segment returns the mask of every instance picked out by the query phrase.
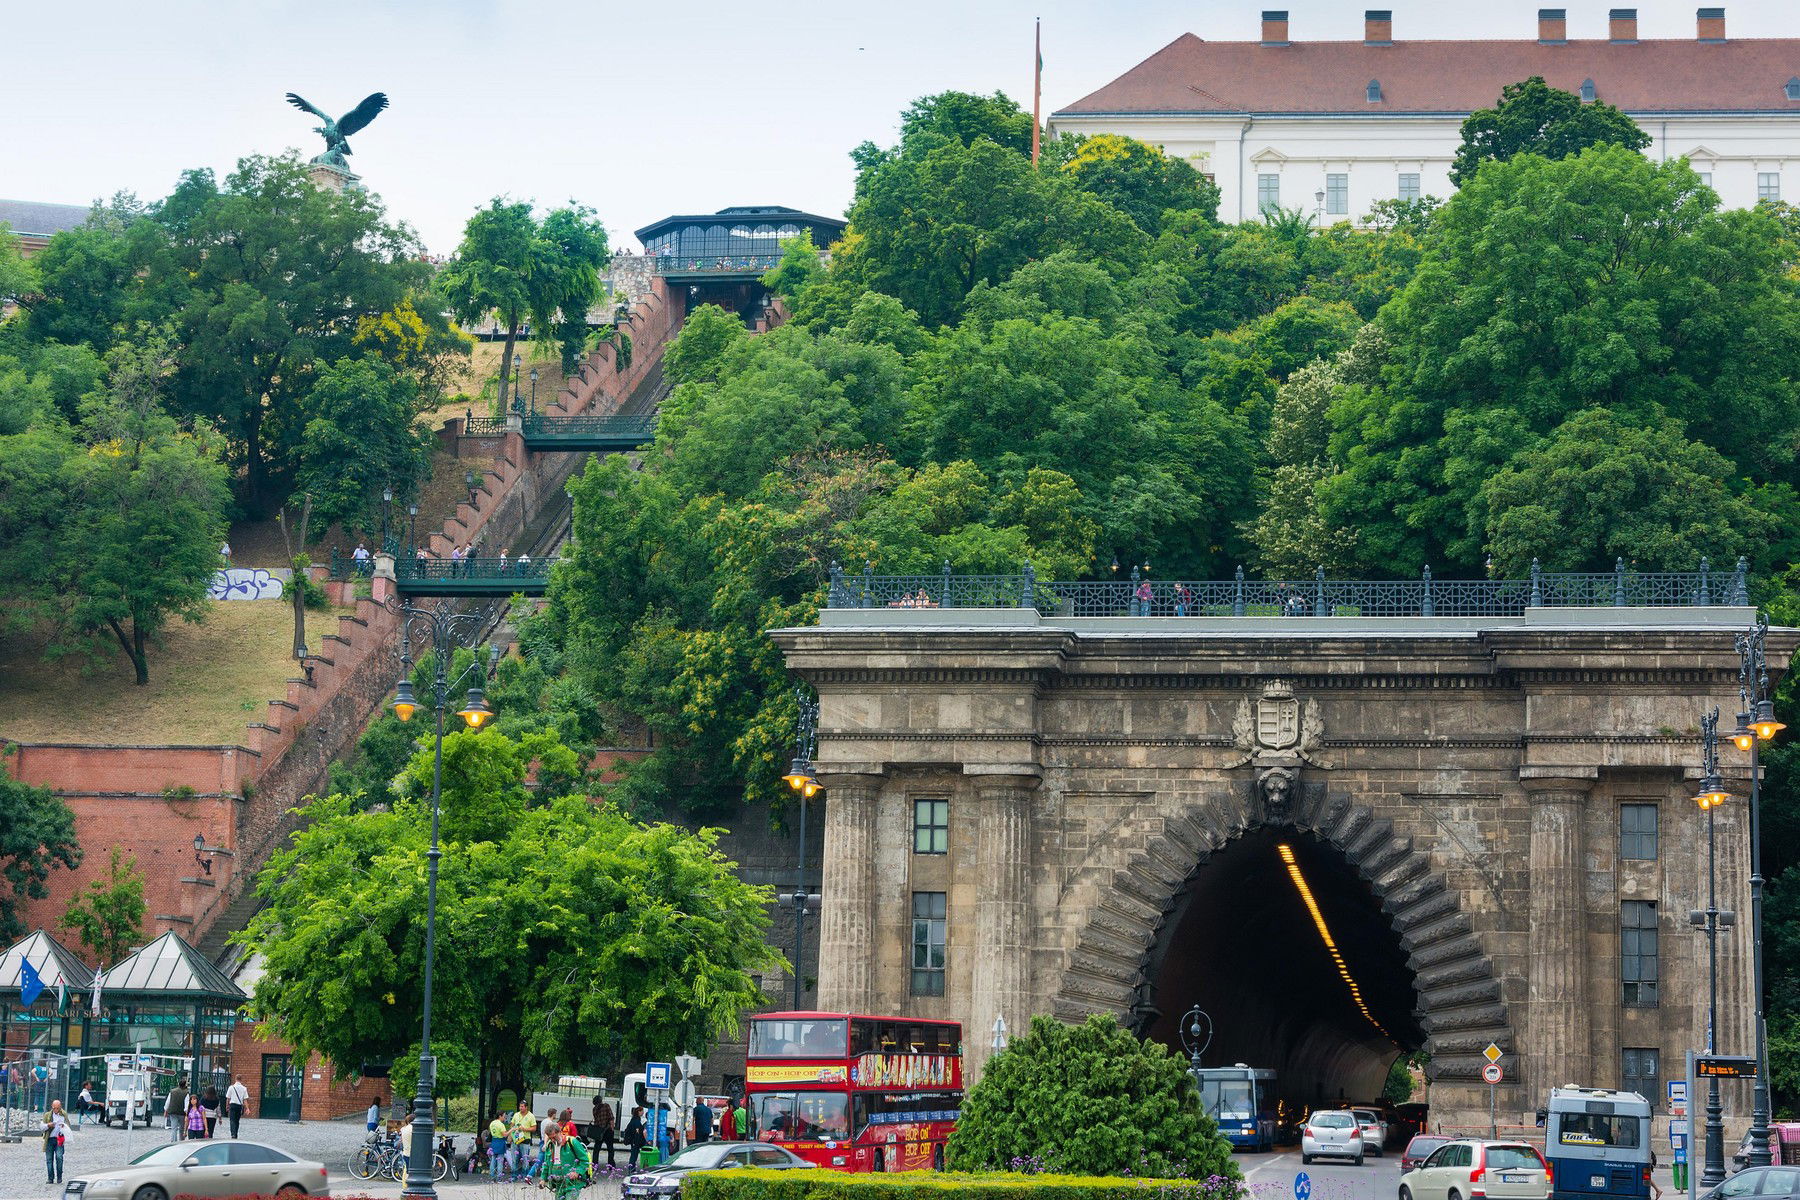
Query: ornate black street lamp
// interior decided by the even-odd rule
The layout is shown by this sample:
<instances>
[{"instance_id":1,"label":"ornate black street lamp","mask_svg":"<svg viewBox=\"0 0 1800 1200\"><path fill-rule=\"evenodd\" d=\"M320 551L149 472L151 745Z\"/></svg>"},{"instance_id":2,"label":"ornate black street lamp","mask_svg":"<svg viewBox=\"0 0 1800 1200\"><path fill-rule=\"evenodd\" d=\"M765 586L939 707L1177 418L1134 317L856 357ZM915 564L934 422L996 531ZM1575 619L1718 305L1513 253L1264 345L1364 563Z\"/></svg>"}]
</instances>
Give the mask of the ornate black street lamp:
<instances>
[{"instance_id":1,"label":"ornate black street lamp","mask_svg":"<svg viewBox=\"0 0 1800 1200\"><path fill-rule=\"evenodd\" d=\"M1187 1051L1190 1061L1190 1072L1198 1087L1202 1066L1202 1056L1210 1044L1213 1034L1213 1026L1210 1016L1196 1004L1186 1012L1181 1019L1179 1034L1183 1047Z\"/></svg>"},{"instance_id":2,"label":"ornate black street lamp","mask_svg":"<svg viewBox=\"0 0 1800 1200\"><path fill-rule=\"evenodd\" d=\"M388 545L388 533L390 509L394 496L392 486L383 487L382 494L383 507L381 521L381 537L380 544L382 552L392 554L393 548Z\"/></svg>"},{"instance_id":3,"label":"ornate black street lamp","mask_svg":"<svg viewBox=\"0 0 1800 1200\"><path fill-rule=\"evenodd\" d=\"M1716 707L1702 718L1702 778L1695 800L1707 814L1708 882L1707 909L1689 912L1690 924L1705 931L1708 945L1708 1019L1705 1047L1709 1055L1717 1052L1718 1002L1717 941L1719 929L1734 924L1734 913L1718 909L1716 890L1716 858L1715 809L1730 798L1720 778L1717 748L1717 727L1719 711ZM1705 1127L1704 1165L1700 1183L1703 1188L1715 1187L1726 1178L1721 1099L1717 1077L1709 1077Z\"/></svg>"},{"instance_id":4,"label":"ornate black street lamp","mask_svg":"<svg viewBox=\"0 0 1800 1200\"><path fill-rule=\"evenodd\" d=\"M449 675L450 660L457 646L472 645L482 626L481 614L456 612L445 603L426 608L399 602L394 609L400 617L402 671L393 702L394 712L401 721L409 721L419 706L412 689L410 644L415 631L433 647L435 672L428 703L435 715L430 842L428 858L421 1051L404 1197L433 1198L435 1058L431 1051L431 1016L435 943L435 904L441 852L439 846L442 753L445 715L449 694L467 678L476 677L458 714L470 729L480 729L491 721L494 711L487 705L482 685L499 657L499 648L494 646L485 664L479 657L453 680Z\"/></svg>"},{"instance_id":5,"label":"ornate black street lamp","mask_svg":"<svg viewBox=\"0 0 1800 1200\"><path fill-rule=\"evenodd\" d=\"M418 505L411 502L408 506L408 537L407 554L409 558L416 554L416 519L418 512Z\"/></svg>"},{"instance_id":6,"label":"ornate black street lamp","mask_svg":"<svg viewBox=\"0 0 1800 1200\"><path fill-rule=\"evenodd\" d=\"M1768 625L1760 616L1755 624L1736 638L1735 645L1740 657L1740 696L1743 706L1731 737L1736 747L1749 753L1751 878L1751 917L1753 929L1753 978L1755 1013L1755 1051L1757 1072L1754 1083L1749 1165L1768 1166L1772 1160L1769 1144L1770 1099L1765 1005L1763 915L1764 884L1760 838L1760 763L1758 751L1761 742L1771 740L1786 726L1775 717L1764 652Z\"/></svg>"},{"instance_id":7,"label":"ornate black street lamp","mask_svg":"<svg viewBox=\"0 0 1800 1200\"><path fill-rule=\"evenodd\" d=\"M796 688L796 694L799 711L796 744L796 755L783 779L799 798L799 835L796 885L793 893L780 895L777 900L783 907L792 906L795 912L795 946L793 966L793 1009L802 1011L804 926L809 904L817 908L819 897L808 893L805 881L806 801L818 793L822 786L813 773L812 757L816 752L818 702L803 688Z\"/></svg>"},{"instance_id":8,"label":"ornate black street lamp","mask_svg":"<svg viewBox=\"0 0 1800 1200\"><path fill-rule=\"evenodd\" d=\"M536 409L536 389L539 377L538 368L534 367L529 371L529 378L531 385L530 407L529 411L534 414Z\"/></svg>"}]
</instances>

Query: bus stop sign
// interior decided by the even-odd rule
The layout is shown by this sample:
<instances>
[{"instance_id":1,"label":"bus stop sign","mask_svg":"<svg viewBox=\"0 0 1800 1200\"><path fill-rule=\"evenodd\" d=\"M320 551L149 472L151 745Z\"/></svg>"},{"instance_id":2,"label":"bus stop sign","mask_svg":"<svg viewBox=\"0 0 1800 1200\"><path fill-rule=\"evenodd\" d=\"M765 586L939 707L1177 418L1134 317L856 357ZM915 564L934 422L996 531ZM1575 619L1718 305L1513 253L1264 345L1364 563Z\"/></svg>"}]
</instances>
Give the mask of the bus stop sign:
<instances>
[{"instance_id":1,"label":"bus stop sign","mask_svg":"<svg viewBox=\"0 0 1800 1200\"><path fill-rule=\"evenodd\" d=\"M645 1078L644 1085L647 1089L656 1090L666 1090L670 1087L671 1079L671 1064L664 1062L647 1062L645 1066Z\"/></svg>"}]
</instances>

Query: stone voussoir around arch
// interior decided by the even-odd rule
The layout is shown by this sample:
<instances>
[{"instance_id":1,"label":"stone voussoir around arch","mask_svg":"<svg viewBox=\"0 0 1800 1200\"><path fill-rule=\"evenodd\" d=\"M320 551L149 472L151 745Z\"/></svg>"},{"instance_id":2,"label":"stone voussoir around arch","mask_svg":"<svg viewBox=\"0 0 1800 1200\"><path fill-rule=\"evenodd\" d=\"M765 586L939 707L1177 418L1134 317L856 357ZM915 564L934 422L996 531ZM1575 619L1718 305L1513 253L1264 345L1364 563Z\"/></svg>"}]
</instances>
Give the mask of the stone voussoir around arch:
<instances>
[{"instance_id":1,"label":"stone voussoir around arch","mask_svg":"<svg viewBox=\"0 0 1800 1200\"><path fill-rule=\"evenodd\" d=\"M1510 1054L1516 1046L1500 980L1459 900L1425 853L1370 808L1344 794L1309 787L1291 820L1269 822L1241 802L1220 797L1197 803L1163 820L1163 831L1138 848L1100 887L1100 903L1086 915L1053 1004L1057 1018L1076 1021L1091 1013L1107 1013L1128 1021L1156 966L1156 952L1190 879L1216 852L1250 830L1266 826L1290 827L1317 835L1338 850L1373 893L1401 943L1413 972L1432 1079L1479 1080L1484 1048L1492 1042Z\"/></svg>"}]
</instances>

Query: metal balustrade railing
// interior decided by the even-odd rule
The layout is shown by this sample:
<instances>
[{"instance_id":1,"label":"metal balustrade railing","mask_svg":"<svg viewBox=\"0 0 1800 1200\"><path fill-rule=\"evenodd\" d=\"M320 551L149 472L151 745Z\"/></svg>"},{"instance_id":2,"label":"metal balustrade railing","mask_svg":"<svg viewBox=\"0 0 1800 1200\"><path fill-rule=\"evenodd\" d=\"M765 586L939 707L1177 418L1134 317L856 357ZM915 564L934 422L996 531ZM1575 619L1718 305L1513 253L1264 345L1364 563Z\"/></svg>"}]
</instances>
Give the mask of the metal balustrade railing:
<instances>
[{"instance_id":1,"label":"metal balustrade railing","mask_svg":"<svg viewBox=\"0 0 1800 1200\"><path fill-rule=\"evenodd\" d=\"M399 558L395 564L395 574L398 581L425 580L501 581L514 579L524 582L542 582L548 579L554 559L543 559L470 556L459 559L443 558Z\"/></svg>"},{"instance_id":2,"label":"metal balustrade railing","mask_svg":"<svg viewBox=\"0 0 1800 1200\"><path fill-rule=\"evenodd\" d=\"M1437 580L1426 567L1418 580L1332 580L1320 569L1311 580L1249 580L1241 568L1227 581L1150 580L1135 568L1127 579L1091 581L1043 581L1027 563L1017 575L958 575L946 563L940 572L928 575L876 575L871 565L858 576L831 565L827 608L1031 608L1050 615L1082 617L1470 617L1515 616L1537 607L1669 607L1749 604L1747 560L1740 558L1731 574L1716 574L1704 558L1695 572L1637 572L1619 560L1611 573L1544 573L1535 561L1528 580Z\"/></svg>"},{"instance_id":3,"label":"metal balustrade railing","mask_svg":"<svg viewBox=\"0 0 1800 1200\"><path fill-rule=\"evenodd\" d=\"M657 417L655 413L625 416L581 414L564 416L538 411L518 415L520 432L527 438L545 438L604 439L645 444L654 439ZM509 417L480 417L466 413L463 429L465 437L498 436L509 432Z\"/></svg>"},{"instance_id":4,"label":"metal balustrade railing","mask_svg":"<svg viewBox=\"0 0 1800 1200\"><path fill-rule=\"evenodd\" d=\"M782 255L777 254L696 256L684 255L659 255L653 257L655 271L662 275L676 274L767 272L778 266Z\"/></svg>"}]
</instances>

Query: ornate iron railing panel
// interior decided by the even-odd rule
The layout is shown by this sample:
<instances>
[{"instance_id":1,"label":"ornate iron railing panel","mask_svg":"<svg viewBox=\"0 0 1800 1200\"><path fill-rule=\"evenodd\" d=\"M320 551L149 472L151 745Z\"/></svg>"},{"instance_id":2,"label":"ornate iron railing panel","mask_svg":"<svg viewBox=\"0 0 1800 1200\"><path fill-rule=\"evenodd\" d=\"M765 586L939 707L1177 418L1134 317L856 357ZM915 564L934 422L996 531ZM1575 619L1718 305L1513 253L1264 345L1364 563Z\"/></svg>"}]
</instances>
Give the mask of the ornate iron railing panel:
<instances>
[{"instance_id":1,"label":"ornate iron railing panel","mask_svg":"<svg viewBox=\"0 0 1800 1200\"><path fill-rule=\"evenodd\" d=\"M399 559L395 565L396 578L401 582L443 580L503 582L509 580L540 583L547 581L554 559L541 559L471 556L460 559L428 558Z\"/></svg>"},{"instance_id":2,"label":"ornate iron railing panel","mask_svg":"<svg viewBox=\"0 0 1800 1200\"><path fill-rule=\"evenodd\" d=\"M507 417L478 417L466 414L463 429L463 435L475 437L505 435L509 430Z\"/></svg>"},{"instance_id":3,"label":"ornate iron railing panel","mask_svg":"<svg viewBox=\"0 0 1800 1200\"><path fill-rule=\"evenodd\" d=\"M1635 572L1620 561L1612 573L1545 573L1535 567L1525 580L1437 580L1427 568L1417 580L1328 580L1321 571L1309 580L1249 580L1240 569L1234 579L1223 581L1149 580L1134 570L1130 578L1094 581L1040 581L1027 564L1018 575L956 575L947 567L933 575L883 576L870 569L853 576L832 565L828 608L958 608L1032 607L1048 615L1076 617L1470 617L1517 616L1534 607L1668 607L1748 604L1747 563L1741 558L1732 574L1716 575L1704 559L1696 572Z\"/></svg>"},{"instance_id":4,"label":"ornate iron railing panel","mask_svg":"<svg viewBox=\"0 0 1800 1200\"><path fill-rule=\"evenodd\" d=\"M655 271L662 275L763 273L779 266L781 254L769 254L696 256L662 255L654 257Z\"/></svg>"},{"instance_id":5,"label":"ornate iron railing panel","mask_svg":"<svg viewBox=\"0 0 1800 1200\"><path fill-rule=\"evenodd\" d=\"M655 414L624 416L597 416L589 415L555 416L535 411L522 419L522 430L527 439L562 437L583 440L601 440L642 445L654 439L657 419Z\"/></svg>"}]
</instances>

